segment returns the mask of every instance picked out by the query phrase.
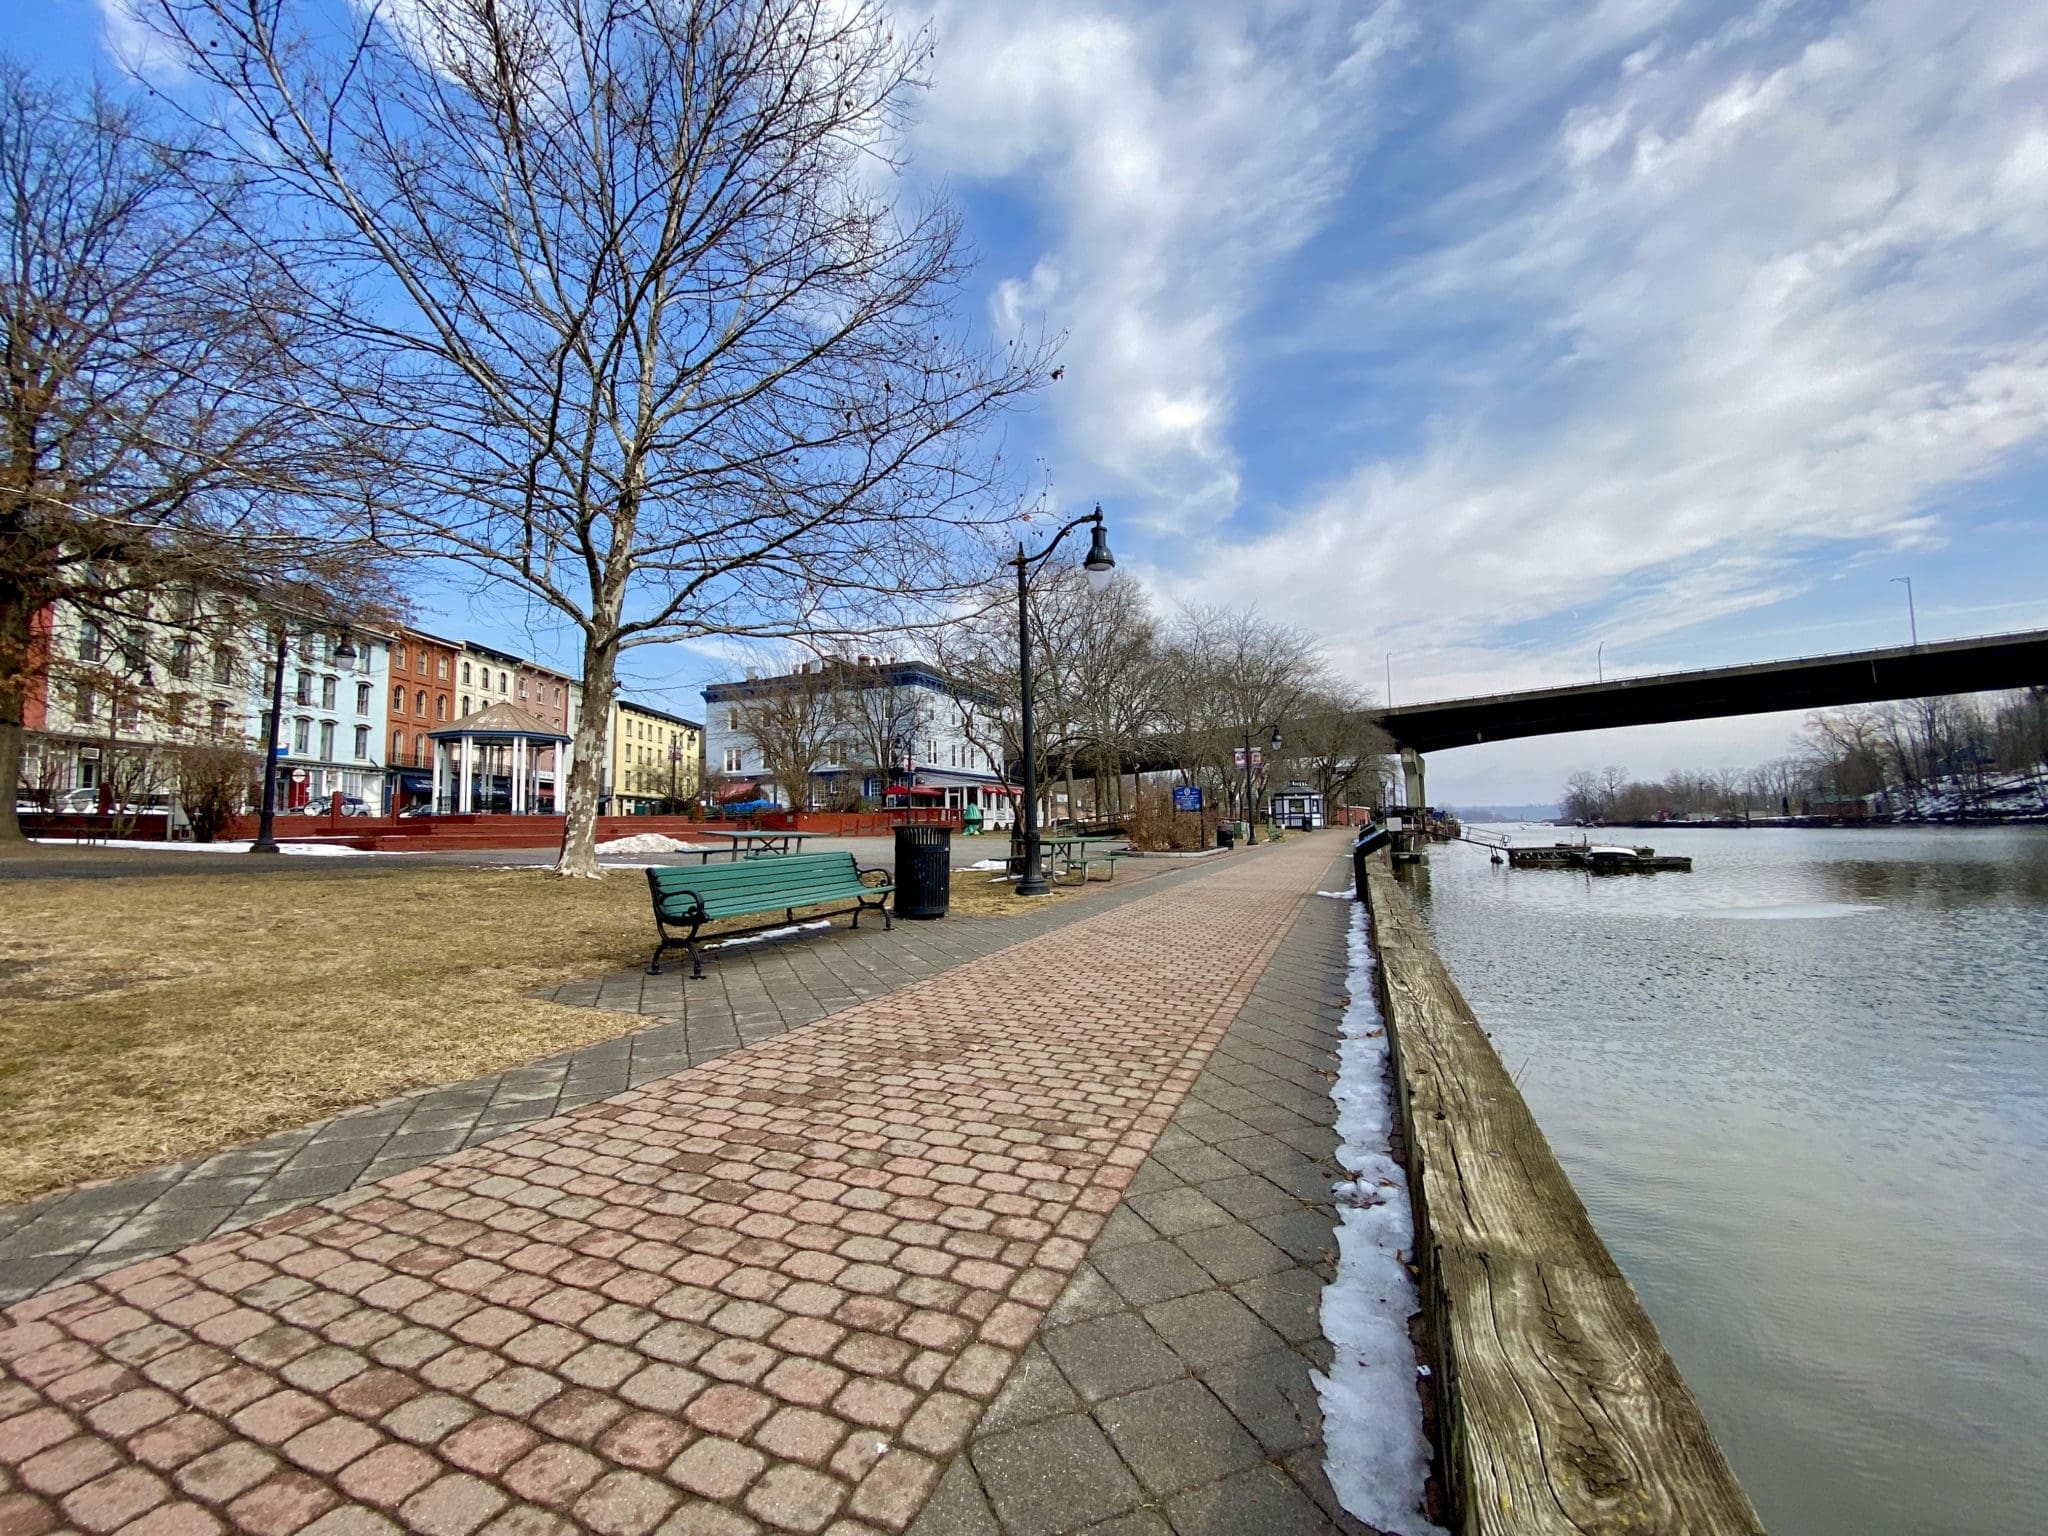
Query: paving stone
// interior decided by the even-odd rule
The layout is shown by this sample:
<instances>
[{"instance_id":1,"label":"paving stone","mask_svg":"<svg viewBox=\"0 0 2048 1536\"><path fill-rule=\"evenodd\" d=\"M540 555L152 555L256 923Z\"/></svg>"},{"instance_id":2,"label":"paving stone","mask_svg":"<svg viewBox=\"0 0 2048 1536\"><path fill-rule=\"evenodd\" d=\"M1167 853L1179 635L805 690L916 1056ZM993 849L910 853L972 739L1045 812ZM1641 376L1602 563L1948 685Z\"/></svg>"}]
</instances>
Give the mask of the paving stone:
<instances>
[{"instance_id":1,"label":"paving stone","mask_svg":"<svg viewBox=\"0 0 2048 1536\"><path fill-rule=\"evenodd\" d=\"M1032 1344L1023 1351L1004 1386L981 1420L981 1432L991 1433L1077 1410L1083 1405L1042 1345Z\"/></svg>"},{"instance_id":2,"label":"paving stone","mask_svg":"<svg viewBox=\"0 0 2048 1536\"><path fill-rule=\"evenodd\" d=\"M1227 1290L1212 1290L1153 1305L1143 1310L1145 1318L1160 1337L1192 1369L1199 1372L1279 1346L1282 1340L1249 1309Z\"/></svg>"},{"instance_id":3,"label":"paving stone","mask_svg":"<svg viewBox=\"0 0 2048 1536\"><path fill-rule=\"evenodd\" d=\"M1186 1367L1139 1315L1121 1312L1047 1333L1043 1343L1067 1381L1089 1402L1099 1401L1184 1375Z\"/></svg>"},{"instance_id":4,"label":"paving stone","mask_svg":"<svg viewBox=\"0 0 2048 1536\"><path fill-rule=\"evenodd\" d=\"M1220 1477L1263 1461L1261 1448L1201 1382L1182 1379L1101 1403L1095 1414L1119 1453L1150 1493L1163 1496Z\"/></svg>"},{"instance_id":5,"label":"paving stone","mask_svg":"<svg viewBox=\"0 0 2048 1536\"><path fill-rule=\"evenodd\" d=\"M1215 1283L1211 1276L1170 1241L1154 1240L1098 1255L1092 1261L1111 1286L1130 1304L1140 1306L1203 1290Z\"/></svg>"},{"instance_id":6,"label":"paving stone","mask_svg":"<svg viewBox=\"0 0 2048 1536\"><path fill-rule=\"evenodd\" d=\"M1274 1466L1261 1465L1217 1482L1207 1483L1172 1498L1167 1505L1167 1515L1176 1536L1241 1536L1254 1531L1260 1536L1326 1536L1339 1529L1291 1478Z\"/></svg>"},{"instance_id":7,"label":"paving stone","mask_svg":"<svg viewBox=\"0 0 2048 1536\"><path fill-rule=\"evenodd\" d=\"M1129 1510L1144 1496L1095 1421L1085 1415L1072 1413L976 1441L970 1451L971 1463L1005 1532L1010 1536L1055 1536Z\"/></svg>"}]
</instances>

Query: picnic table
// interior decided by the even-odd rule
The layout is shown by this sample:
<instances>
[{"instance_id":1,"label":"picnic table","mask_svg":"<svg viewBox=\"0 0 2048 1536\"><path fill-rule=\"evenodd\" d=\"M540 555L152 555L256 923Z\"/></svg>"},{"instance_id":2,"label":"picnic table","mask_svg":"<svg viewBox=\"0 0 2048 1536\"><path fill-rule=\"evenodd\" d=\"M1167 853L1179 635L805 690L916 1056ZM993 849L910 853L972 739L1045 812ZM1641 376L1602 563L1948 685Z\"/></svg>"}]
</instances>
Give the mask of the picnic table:
<instances>
[{"instance_id":1,"label":"picnic table","mask_svg":"<svg viewBox=\"0 0 2048 1536\"><path fill-rule=\"evenodd\" d=\"M743 856L754 857L767 854L784 855L802 852L802 843L815 834L792 831L758 831L736 832L693 830L690 835L694 839L712 839L730 843L729 860L736 862ZM701 849L700 864L708 864L718 848Z\"/></svg>"},{"instance_id":2,"label":"picnic table","mask_svg":"<svg viewBox=\"0 0 2048 1536\"><path fill-rule=\"evenodd\" d=\"M1129 839L1119 836L1040 832L1039 837L1042 858L1048 878L1062 878L1079 868L1082 881L1087 880L1089 865L1107 862L1113 879L1115 855L1107 854L1107 844L1127 845ZM1021 832L1017 837L1017 848L1012 857L1013 873L1022 873L1024 855Z\"/></svg>"}]
</instances>

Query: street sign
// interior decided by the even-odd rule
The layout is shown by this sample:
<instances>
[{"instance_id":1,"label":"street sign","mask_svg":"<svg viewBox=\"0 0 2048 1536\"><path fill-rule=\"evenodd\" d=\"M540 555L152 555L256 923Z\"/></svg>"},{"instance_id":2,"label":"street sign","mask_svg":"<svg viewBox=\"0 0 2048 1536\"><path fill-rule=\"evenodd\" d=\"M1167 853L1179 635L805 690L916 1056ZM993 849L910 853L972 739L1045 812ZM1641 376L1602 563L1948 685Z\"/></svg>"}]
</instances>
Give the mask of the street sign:
<instances>
[{"instance_id":1,"label":"street sign","mask_svg":"<svg viewBox=\"0 0 2048 1536\"><path fill-rule=\"evenodd\" d=\"M1202 789L1198 786L1176 786L1173 790L1173 805L1176 812L1199 812L1202 808Z\"/></svg>"},{"instance_id":2,"label":"street sign","mask_svg":"<svg viewBox=\"0 0 2048 1536\"><path fill-rule=\"evenodd\" d=\"M1250 753L1250 765L1255 768L1263 767L1263 749L1253 748ZM1246 752L1243 747L1233 749L1234 759L1234 766L1241 769L1246 766Z\"/></svg>"}]
</instances>

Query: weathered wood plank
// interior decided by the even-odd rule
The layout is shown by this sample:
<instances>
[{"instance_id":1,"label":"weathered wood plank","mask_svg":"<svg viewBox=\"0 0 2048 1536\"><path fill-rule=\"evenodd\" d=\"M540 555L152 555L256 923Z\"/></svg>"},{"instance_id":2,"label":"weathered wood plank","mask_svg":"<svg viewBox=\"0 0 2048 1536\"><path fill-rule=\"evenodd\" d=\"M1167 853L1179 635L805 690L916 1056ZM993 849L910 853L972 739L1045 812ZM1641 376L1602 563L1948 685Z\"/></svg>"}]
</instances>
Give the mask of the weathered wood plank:
<instances>
[{"instance_id":1,"label":"weathered wood plank","mask_svg":"<svg viewBox=\"0 0 2048 1536\"><path fill-rule=\"evenodd\" d=\"M1413 1174L1424 1309L1439 1366L1440 1411L1447 1475L1462 1529L1473 1536L1546 1536L1550 1533L1760 1533L1763 1528L1639 1300L1598 1236L1580 1201L1382 854L1369 861L1367 894Z\"/></svg>"}]
</instances>

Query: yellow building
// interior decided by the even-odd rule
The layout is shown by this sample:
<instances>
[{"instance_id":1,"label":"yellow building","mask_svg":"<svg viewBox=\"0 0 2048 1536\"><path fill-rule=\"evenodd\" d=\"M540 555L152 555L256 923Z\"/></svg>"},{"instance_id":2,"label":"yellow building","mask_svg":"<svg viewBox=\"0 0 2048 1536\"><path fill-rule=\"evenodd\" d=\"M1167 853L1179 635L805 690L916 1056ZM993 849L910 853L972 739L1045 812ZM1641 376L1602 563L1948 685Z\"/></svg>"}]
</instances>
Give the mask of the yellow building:
<instances>
[{"instance_id":1,"label":"yellow building","mask_svg":"<svg viewBox=\"0 0 2048 1536\"><path fill-rule=\"evenodd\" d=\"M608 733L606 797L610 814L651 814L673 805L674 810L695 797L702 783L704 727L699 723L646 706L618 699L612 707Z\"/></svg>"}]
</instances>

